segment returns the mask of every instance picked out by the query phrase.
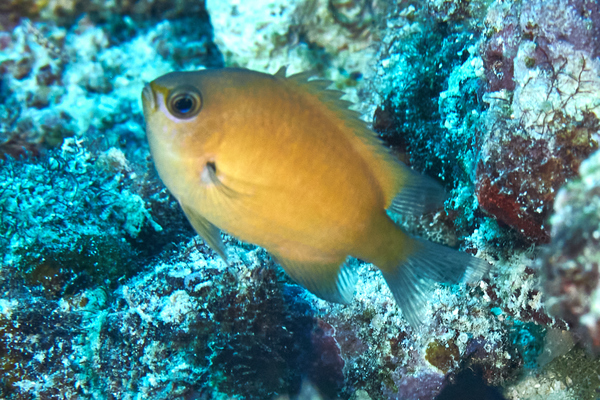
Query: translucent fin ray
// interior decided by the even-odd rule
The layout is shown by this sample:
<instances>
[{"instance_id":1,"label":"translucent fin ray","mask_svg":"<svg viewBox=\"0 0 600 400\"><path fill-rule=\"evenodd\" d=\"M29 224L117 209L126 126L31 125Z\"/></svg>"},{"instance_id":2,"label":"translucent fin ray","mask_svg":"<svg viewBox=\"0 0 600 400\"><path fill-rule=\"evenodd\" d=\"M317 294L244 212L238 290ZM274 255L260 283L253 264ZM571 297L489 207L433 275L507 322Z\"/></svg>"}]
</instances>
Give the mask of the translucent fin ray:
<instances>
[{"instance_id":1,"label":"translucent fin ray","mask_svg":"<svg viewBox=\"0 0 600 400\"><path fill-rule=\"evenodd\" d=\"M430 177L416 173L404 165L406 179L401 189L392 202L389 208L392 211L404 215L412 215L419 216L426 213L434 211L442 206L447 196L443 187Z\"/></svg>"},{"instance_id":2,"label":"translucent fin ray","mask_svg":"<svg viewBox=\"0 0 600 400\"><path fill-rule=\"evenodd\" d=\"M274 76L282 78L285 78L286 76L287 66L283 66L278 69L278 70L274 75Z\"/></svg>"},{"instance_id":3,"label":"translucent fin ray","mask_svg":"<svg viewBox=\"0 0 600 400\"><path fill-rule=\"evenodd\" d=\"M219 229L191 208L185 205L180 203L183 210L191 225L207 244L211 248L222 258L225 263L228 263L225 246L222 241Z\"/></svg>"},{"instance_id":4,"label":"translucent fin ray","mask_svg":"<svg viewBox=\"0 0 600 400\"><path fill-rule=\"evenodd\" d=\"M403 314L411 326L416 329L423 323L427 309L427 304L435 288L437 283L455 284L460 283L476 283L489 272L490 266L486 261L441 245L414 238L415 242L415 249L412 255L397 267L394 271L382 273L398 305L402 310Z\"/></svg>"},{"instance_id":5,"label":"translucent fin ray","mask_svg":"<svg viewBox=\"0 0 600 400\"><path fill-rule=\"evenodd\" d=\"M315 295L327 301L332 302L346 304L351 302L357 280L356 274L354 270L342 261L338 260L327 262L318 262L294 261L279 257L276 258L286 272L292 279Z\"/></svg>"}]
</instances>

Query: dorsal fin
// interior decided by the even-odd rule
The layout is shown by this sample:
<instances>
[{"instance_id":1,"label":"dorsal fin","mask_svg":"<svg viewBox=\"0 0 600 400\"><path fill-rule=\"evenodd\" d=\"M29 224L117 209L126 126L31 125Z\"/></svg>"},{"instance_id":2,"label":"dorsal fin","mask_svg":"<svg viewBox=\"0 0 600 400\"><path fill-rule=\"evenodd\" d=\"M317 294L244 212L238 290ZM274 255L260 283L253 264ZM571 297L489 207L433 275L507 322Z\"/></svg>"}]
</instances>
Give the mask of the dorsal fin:
<instances>
[{"instance_id":1,"label":"dorsal fin","mask_svg":"<svg viewBox=\"0 0 600 400\"><path fill-rule=\"evenodd\" d=\"M286 74L287 66L283 66L278 69L278 70L274 75L274 76L282 78L285 78L286 76Z\"/></svg>"},{"instance_id":2,"label":"dorsal fin","mask_svg":"<svg viewBox=\"0 0 600 400\"><path fill-rule=\"evenodd\" d=\"M311 77L315 75L315 71L307 71L288 76L286 80L314 96L340 121L342 130L347 136L355 148L362 156L372 170L382 189L385 199L385 208L390 207L394 199L408 178L404 169L400 162L393 157L377 136L360 117L359 113L348 108L353 103L340 99L345 93L341 91L328 89L333 82L328 80L317 79L308 81ZM275 75L282 78L282 68Z\"/></svg>"}]
</instances>

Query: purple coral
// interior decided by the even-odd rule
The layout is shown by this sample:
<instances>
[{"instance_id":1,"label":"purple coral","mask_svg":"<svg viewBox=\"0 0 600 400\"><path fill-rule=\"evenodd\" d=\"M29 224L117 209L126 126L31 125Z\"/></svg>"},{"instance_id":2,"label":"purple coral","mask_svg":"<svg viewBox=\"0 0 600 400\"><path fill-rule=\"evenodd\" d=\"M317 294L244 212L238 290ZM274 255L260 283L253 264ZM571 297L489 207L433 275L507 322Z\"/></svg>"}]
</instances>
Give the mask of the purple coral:
<instances>
[{"instance_id":1,"label":"purple coral","mask_svg":"<svg viewBox=\"0 0 600 400\"><path fill-rule=\"evenodd\" d=\"M517 54L519 44L521 39L518 27L518 23L513 15L509 15L506 24L488 40L482 43L482 47L481 51L485 69L485 74L487 81L487 91L494 92L503 89L511 91L515 89L514 72L514 59Z\"/></svg>"},{"instance_id":2,"label":"purple coral","mask_svg":"<svg viewBox=\"0 0 600 400\"><path fill-rule=\"evenodd\" d=\"M531 0L523 2L519 20L521 29L524 35L535 40L539 46L551 48L561 42L566 42L572 45L575 50L588 52L592 58L600 55L600 4L594 0Z\"/></svg>"}]
</instances>

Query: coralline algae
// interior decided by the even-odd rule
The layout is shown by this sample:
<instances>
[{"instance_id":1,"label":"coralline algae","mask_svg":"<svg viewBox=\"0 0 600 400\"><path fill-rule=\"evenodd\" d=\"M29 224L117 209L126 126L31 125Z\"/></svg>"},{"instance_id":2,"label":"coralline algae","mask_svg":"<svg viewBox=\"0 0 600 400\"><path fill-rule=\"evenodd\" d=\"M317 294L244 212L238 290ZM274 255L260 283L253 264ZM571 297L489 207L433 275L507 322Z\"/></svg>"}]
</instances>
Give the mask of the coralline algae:
<instances>
[{"instance_id":1,"label":"coralline algae","mask_svg":"<svg viewBox=\"0 0 600 400\"><path fill-rule=\"evenodd\" d=\"M0 394L1 398L228 399L300 398L403 399L493 398L520 399L598 399L600 364L587 350L599 350L598 234L598 152L584 161L597 148L600 93L598 36L600 20L597 2L586 0L460 1L390 2L367 0L258 1L193 1L106 2L6 1L0 7L0 249ZM407 231L461 248L495 263L491 276L475 287L439 287L431 300L432 313L418 333L408 327L380 275L370 266L351 259L361 278L350 306L322 302L289 280L263 250L225 237L232 265L227 266L193 234L178 206L161 184L150 162L138 98L144 82L170 71L224 65L248 67L271 72L286 64L292 71L312 69L346 91L387 144L415 169L441 179L450 193L444 211L417 219L397 218Z\"/></svg>"}]
</instances>

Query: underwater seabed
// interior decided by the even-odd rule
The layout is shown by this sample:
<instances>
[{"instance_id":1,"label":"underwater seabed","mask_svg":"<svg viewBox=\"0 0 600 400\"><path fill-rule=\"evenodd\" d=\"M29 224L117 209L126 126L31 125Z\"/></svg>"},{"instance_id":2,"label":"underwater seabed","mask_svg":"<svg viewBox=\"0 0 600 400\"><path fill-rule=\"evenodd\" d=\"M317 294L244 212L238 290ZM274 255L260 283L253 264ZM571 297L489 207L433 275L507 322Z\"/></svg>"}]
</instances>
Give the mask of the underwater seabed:
<instances>
[{"instance_id":1,"label":"underwater seabed","mask_svg":"<svg viewBox=\"0 0 600 400\"><path fill-rule=\"evenodd\" d=\"M4 0L0 6L0 397L4 399L528 399L600 399L600 257L600 120L600 5L594 0L424 0L419 2L372 0L199 0L106 2L102 1ZM291 281L265 251L224 235L230 265L226 265L195 233L154 170L145 134L140 98L144 84L170 71L235 66L273 73L286 64L290 73L311 70L342 91L392 151L415 170L438 180L449 193L443 210L418 218L393 215L408 233L466 251L493 264L491 274L476 285L437 286L426 321L418 332L408 325L379 272L371 265L350 259L360 278L351 304L345 306L322 301Z\"/></svg>"}]
</instances>

